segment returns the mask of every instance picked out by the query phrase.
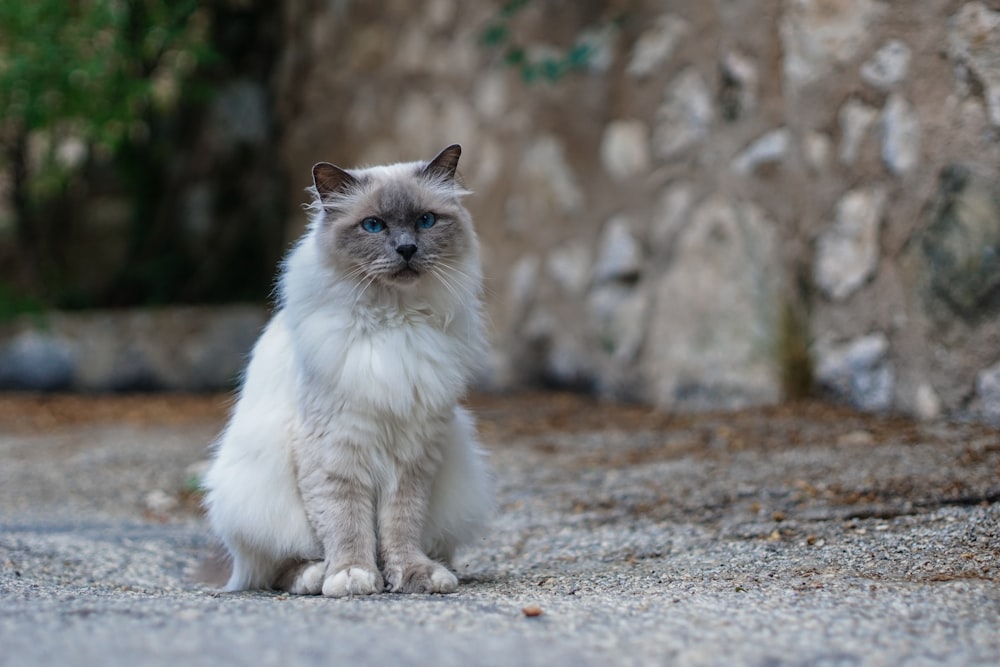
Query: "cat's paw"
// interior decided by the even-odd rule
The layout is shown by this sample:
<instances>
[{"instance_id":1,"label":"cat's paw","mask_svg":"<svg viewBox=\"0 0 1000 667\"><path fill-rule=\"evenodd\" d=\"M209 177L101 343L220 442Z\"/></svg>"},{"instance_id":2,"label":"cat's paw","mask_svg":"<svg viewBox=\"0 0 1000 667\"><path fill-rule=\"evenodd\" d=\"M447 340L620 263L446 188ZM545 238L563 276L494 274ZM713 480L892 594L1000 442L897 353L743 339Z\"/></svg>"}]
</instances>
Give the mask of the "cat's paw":
<instances>
[{"instance_id":1,"label":"cat's paw","mask_svg":"<svg viewBox=\"0 0 1000 667\"><path fill-rule=\"evenodd\" d=\"M324 596L337 598L358 595L368 595L382 592L384 588L384 583L380 573L358 566L349 566L328 577L323 581L322 592Z\"/></svg>"},{"instance_id":2,"label":"cat's paw","mask_svg":"<svg viewBox=\"0 0 1000 667\"><path fill-rule=\"evenodd\" d=\"M325 567L323 561L313 561L304 563L291 569L280 586L278 587L294 595L318 595L322 590L324 581Z\"/></svg>"},{"instance_id":3,"label":"cat's paw","mask_svg":"<svg viewBox=\"0 0 1000 667\"><path fill-rule=\"evenodd\" d=\"M392 568L388 575L391 591L401 593L437 593L442 594L456 592L458 585L458 579L449 569L439 563L430 562L414 564L404 567Z\"/></svg>"}]
</instances>

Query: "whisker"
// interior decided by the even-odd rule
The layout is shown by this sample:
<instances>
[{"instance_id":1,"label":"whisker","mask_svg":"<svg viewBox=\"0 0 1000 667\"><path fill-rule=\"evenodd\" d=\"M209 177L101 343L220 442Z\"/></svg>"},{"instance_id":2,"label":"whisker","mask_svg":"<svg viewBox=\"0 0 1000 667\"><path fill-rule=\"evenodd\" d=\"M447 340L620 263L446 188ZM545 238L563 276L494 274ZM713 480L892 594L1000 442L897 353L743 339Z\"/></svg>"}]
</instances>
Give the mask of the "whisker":
<instances>
[{"instance_id":1,"label":"whisker","mask_svg":"<svg viewBox=\"0 0 1000 667\"><path fill-rule=\"evenodd\" d=\"M437 279L456 300L461 301L463 300L463 295L459 293L458 288L452 284L445 273L437 266L432 266L430 270L431 274Z\"/></svg>"},{"instance_id":2,"label":"whisker","mask_svg":"<svg viewBox=\"0 0 1000 667\"><path fill-rule=\"evenodd\" d=\"M357 266L344 276L344 281L348 281L352 283L350 296L355 296L359 290L363 293L366 288L362 288L362 284L365 276L366 267L362 266ZM357 298L355 304L357 303Z\"/></svg>"},{"instance_id":3,"label":"whisker","mask_svg":"<svg viewBox=\"0 0 1000 667\"><path fill-rule=\"evenodd\" d=\"M455 265L452 264L445 260L438 259L436 264L443 266L453 273L457 274L470 283L477 281L474 277L464 270ZM496 291L486 286L481 279L478 279L481 288L484 294L492 297L496 296Z\"/></svg>"},{"instance_id":4,"label":"whisker","mask_svg":"<svg viewBox=\"0 0 1000 667\"><path fill-rule=\"evenodd\" d=\"M472 281L473 277L467 272L455 265L450 263L446 260L440 259L435 259L435 265L442 267L454 274L456 274L468 281Z\"/></svg>"},{"instance_id":5,"label":"whisker","mask_svg":"<svg viewBox=\"0 0 1000 667\"><path fill-rule=\"evenodd\" d=\"M352 305L352 310L356 307L365 293L368 289L376 280L376 276L370 276L368 281L360 291Z\"/></svg>"},{"instance_id":6,"label":"whisker","mask_svg":"<svg viewBox=\"0 0 1000 667\"><path fill-rule=\"evenodd\" d=\"M445 268L465 279L464 284L473 282L472 277L465 271L453 265L446 261L438 259L437 265ZM485 319L489 327L493 328L494 324L491 314L486 309L482 309L481 314ZM481 284L484 294L492 296L495 296L495 291L486 287L485 285ZM466 286L467 295L470 290Z\"/></svg>"}]
</instances>

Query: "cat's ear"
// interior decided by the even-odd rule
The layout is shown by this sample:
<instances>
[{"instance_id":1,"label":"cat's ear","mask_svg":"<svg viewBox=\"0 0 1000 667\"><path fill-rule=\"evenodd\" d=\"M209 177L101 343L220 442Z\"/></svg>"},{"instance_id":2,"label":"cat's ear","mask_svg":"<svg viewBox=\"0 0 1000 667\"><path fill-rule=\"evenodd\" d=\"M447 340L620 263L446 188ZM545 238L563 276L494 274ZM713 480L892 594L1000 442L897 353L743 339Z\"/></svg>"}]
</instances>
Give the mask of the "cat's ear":
<instances>
[{"instance_id":1,"label":"cat's ear","mask_svg":"<svg viewBox=\"0 0 1000 667\"><path fill-rule=\"evenodd\" d=\"M433 159L428 164L423 170L423 174L430 176L450 180L454 180L461 151L461 146L457 144L453 144L444 149Z\"/></svg>"},{"instance_id":2,"label":"cat's ear","mask_svg":"<svg viewBox=\"0 0 1000 667\"><path fill-rule=\"evenodd\" d=\"M319 162L312 169L314 184L321 200L333 194L343 193L358 184L358 180L353 176L341 168L326 162Z\"/></svg>"}]
</instances>

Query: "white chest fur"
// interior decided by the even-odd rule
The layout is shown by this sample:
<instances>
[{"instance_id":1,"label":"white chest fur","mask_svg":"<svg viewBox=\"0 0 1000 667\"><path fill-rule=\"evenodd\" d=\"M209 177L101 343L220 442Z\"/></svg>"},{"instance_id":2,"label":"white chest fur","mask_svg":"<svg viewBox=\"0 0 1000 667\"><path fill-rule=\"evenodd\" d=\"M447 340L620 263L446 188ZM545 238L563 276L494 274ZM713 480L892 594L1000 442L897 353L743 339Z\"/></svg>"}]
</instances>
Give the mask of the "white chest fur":
<instances>
[{"instance_id":1,"label":"white chest fur","mask_svg":"<svg viewBox=\"0 0 1000 667\"><path fill-rule=\"evenodd\" d=\"M407 418L421 412L434 412L450 408L461 394L467 380L468 351L466 343L444 327L441 319L417 312L389 313L369 312L367 319L347 318L340 314L315 313L294 324L292 335L301 397L311 401L320 401L319 409L341 408L373 413L387 413L398 418Z\"/></svg>"}]
</instances>

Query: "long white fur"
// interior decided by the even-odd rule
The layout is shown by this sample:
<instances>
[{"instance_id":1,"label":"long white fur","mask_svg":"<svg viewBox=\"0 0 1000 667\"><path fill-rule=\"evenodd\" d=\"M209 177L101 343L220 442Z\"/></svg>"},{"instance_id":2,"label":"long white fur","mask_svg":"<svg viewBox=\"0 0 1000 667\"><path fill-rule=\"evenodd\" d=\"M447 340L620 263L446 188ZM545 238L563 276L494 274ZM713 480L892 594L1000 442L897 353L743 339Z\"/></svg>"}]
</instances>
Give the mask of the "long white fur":
<instances>
[{"instance_id":1,"label":"long white fur","mask_svg":"<svg viewBox=\"0 0 1000 667\"><path fill-rule=\"evenodd\" d=\"M209 523L231 554L233 569L226 590L272 587L284 567L297 560L323 559L322 547L307 518L297 484L292 449L293 438L313 438L318 448L340 440L364 444L369 455L367 468L351 473L368 475L374 484L390 484L395 473L393 461L407 458L407 447L420 447L426 438L438 438L443 458L433 485L422 545L427 552L447 554L476 536L493 509L492 481L469 413L457 405L485 351L480 295L481 269L476 243L446 279L427 276L409 289L389 288L346 276L326 258L321 240L323 208L316 202L309 230L287 259L281 283L281 305L254 348L230 422L215 445L214 460L204 480ZM412 163L355 171L377 183L415 169ZM467 194L455 185L452 197Z\"/></svg>"}]
</instances>

